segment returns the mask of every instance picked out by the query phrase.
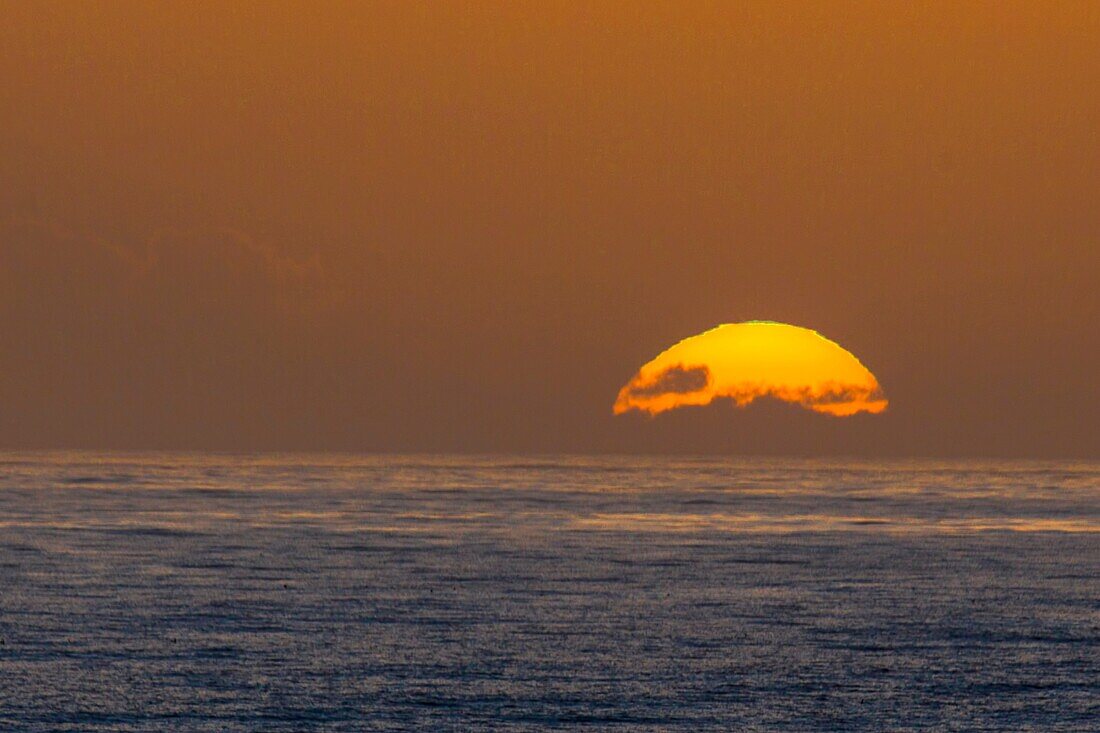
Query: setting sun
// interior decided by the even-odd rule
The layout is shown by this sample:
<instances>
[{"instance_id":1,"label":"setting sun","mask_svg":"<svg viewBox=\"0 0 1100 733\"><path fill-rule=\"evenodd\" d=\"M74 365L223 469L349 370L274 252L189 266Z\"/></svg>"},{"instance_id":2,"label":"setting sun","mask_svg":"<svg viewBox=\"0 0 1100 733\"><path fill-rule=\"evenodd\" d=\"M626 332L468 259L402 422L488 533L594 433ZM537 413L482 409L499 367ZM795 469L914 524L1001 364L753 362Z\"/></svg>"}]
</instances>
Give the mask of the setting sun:
<instances>
[{"instance_id":1,"label":"setting sun","mask_svg":"<svg viewBox=\"0 0 1100 733\"><path fill-rule=\"evenodd\" d=\"M614 406L615 415L635 410L655 415L677 407L706 405L719 398L728 398L742 408L760 397L770 397L797 404L817 412L838 416L849 416L860 412L879 413L885 410L888 403L874 375L851 353L813 330L775 322L754 321L738 324L725 324L679 342L646 364L620 391Z\"/></svg>"}]
</instances>

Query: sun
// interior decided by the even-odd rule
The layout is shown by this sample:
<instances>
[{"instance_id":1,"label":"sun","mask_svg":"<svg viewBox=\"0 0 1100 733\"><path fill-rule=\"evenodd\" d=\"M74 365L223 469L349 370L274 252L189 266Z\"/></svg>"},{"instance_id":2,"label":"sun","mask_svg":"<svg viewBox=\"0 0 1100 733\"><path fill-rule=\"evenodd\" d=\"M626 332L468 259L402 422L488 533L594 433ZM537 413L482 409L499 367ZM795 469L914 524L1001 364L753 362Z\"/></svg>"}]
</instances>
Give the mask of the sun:
<instances>
[{"instance_id":1,"label":"sun","mask_svg":"<svg viewBox=\"0 0 1100 733\"><path fill-rule=\"evenodd\" d=\"M853 354L811 329L769 321L751 321L737 324L724 324L679 342L643 366L620 391L613 409L615 414L637 411L654 415L679 407L706 405L719 398L728 398L741 408L760 397L769 397L797 404L816 412L841 417L863 412L882 413L889 404L876 378Z\"/></svg>"}]
</instances>

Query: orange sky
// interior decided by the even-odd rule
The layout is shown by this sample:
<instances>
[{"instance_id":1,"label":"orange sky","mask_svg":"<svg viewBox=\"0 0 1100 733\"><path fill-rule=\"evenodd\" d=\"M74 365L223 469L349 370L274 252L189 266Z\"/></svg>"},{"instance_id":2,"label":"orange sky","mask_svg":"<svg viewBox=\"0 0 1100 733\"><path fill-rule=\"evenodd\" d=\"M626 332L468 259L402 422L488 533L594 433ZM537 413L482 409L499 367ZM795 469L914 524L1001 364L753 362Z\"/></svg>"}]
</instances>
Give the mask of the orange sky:
<instances>
[{"instance_id":1,"label":"orange sky","mask_svg":"<svg viewBox=\"0 0 1100 733\"><path fill-rule=\"evenodd\" d=\"M9 2L0 40L0 446L843 453L947 455L1098 456L1100 416L1100 140L1100 12L1095 3L645 3L413 3ZM890 394L889 411L840 422L778 404L682 411L651 420L609 416L607 405L640 365L670 344L716 324L766 318L816 329L859 356Z\"/></svg>"}]
</instances>

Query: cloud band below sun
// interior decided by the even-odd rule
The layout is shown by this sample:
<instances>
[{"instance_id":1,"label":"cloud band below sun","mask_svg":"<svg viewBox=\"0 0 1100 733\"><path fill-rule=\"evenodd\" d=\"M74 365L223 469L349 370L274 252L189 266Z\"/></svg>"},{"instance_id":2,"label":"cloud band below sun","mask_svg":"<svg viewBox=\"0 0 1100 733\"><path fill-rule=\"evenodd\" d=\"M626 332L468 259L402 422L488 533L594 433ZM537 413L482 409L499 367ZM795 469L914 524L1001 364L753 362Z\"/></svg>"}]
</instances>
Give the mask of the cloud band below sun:
<instances>
[{"instance_id":1,"label":"cloud band below sun","mask_svg":"<svg viewBox=\"0 0 1100 733\"><path fill-rule=\"evenodd\" d=\"M679 342L642 367L620 391L613 409L615 414L637 411L655 415L678 407L707 405L717 399L726 398L743 408L759 397L769 397L800 405L816 412L837 416L847 416L862 412L879 413L885 410L888 403L874 375L851 353L812 330L781 323L755 321L737 324L725 324Z\"/></svg>"}]
</instances>

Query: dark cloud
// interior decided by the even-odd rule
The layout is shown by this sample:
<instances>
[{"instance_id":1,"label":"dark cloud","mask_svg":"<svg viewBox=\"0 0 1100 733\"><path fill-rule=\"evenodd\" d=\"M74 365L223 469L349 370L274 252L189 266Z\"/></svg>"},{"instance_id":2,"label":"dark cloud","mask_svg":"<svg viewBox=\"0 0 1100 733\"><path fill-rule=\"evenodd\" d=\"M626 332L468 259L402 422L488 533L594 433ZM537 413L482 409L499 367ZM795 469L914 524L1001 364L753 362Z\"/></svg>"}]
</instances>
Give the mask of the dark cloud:
<instances>
[{"instance_id":1,"label":"dark cloud","mask_svg":"<svg viewBox=\"0 0 1100 733\"><path fill-rule=\"evenodd\" d=\"M629 397L653 397L665 394L684 394L696 392L705 389L709 382L710 372L707 366L703 365L687 367L683 365L675 365L661 372L650 381L642 382L632 382L628 387L627 392Z\"/></svg>"},{"instance_id":2,"label":"dark cloud","mask_svg":"<svg viewBox=\"0 0 1100 733\"><path fill-rule=\"evenodd\" d=\"M881 388L870 390L861 385L847 385L836 383L826 383L814 389L805 388L788 393L791 398L783 397L787 401L796 401L806 407L859 402L870 402L885 400L885 395Z\"/></svg>"},{"instance_id":3,"label":"dark cloud","mask_svg":"<svg viewBox=\"0 0 1100 733\"><path fill-rule=\"evenodd\" d=\"M216 228L164 229L131 242L111 239L51 220L10 217L0 222L0 330L10 348L0 349L0 433L16 445L59 446L213 447L236 444L259 447L272 438L269 426L281 425L288 410L304 425L309 399L329 389L321 376L331 366L335 350L314 333L338 314L341 300L317 257L291 257L240 231Z\"/></svg>"},{"instance_id":4,"label":"dark cloud","mask_svg":"<svg viewBox=\"0 0 1100 733\"><path fill-rule=\"evenodd\" d=\"M135 316L152 307L171 308L173 317L185 318L188 313L222 309L227 317L243 310L263 310L277 316L309 312L335 305L342 298L339 288L330 286L318 255L300 259L278 253L274 248L237 229L224 228L159 229L137 242L122 242L75 229L55 221L32 218L9 217L0 222L0 275L7 283L1 299L10 303L18 298L48 305L54 311L108 307L107 301L125 299Z\"/></svg>"}]
</instances>

